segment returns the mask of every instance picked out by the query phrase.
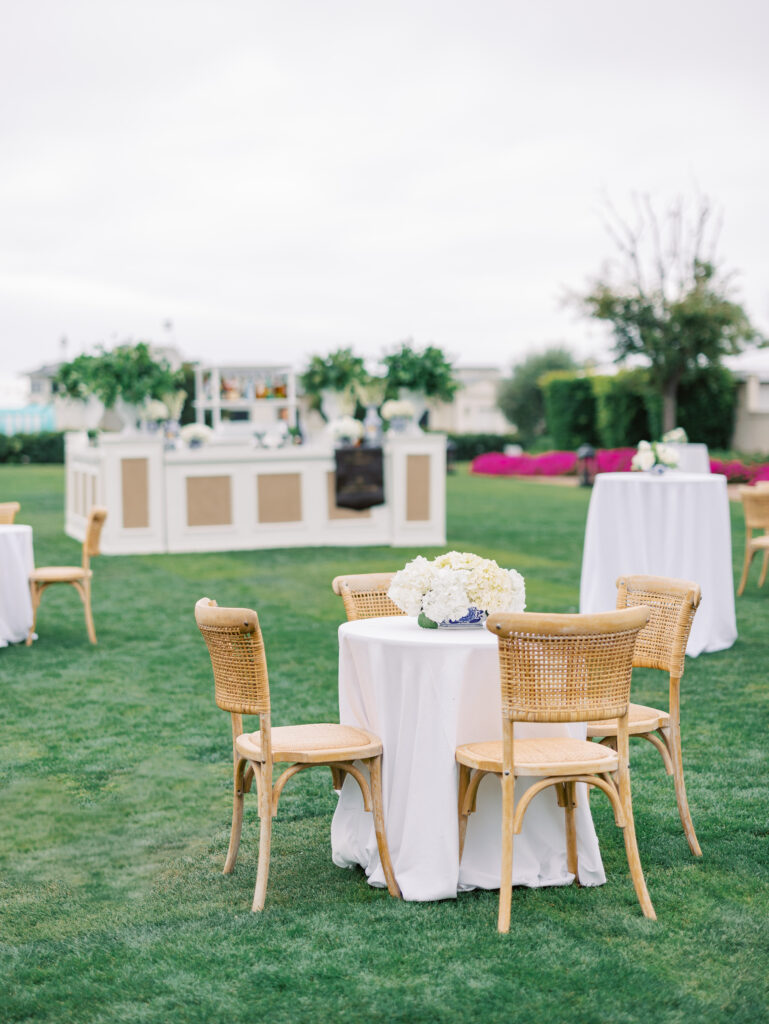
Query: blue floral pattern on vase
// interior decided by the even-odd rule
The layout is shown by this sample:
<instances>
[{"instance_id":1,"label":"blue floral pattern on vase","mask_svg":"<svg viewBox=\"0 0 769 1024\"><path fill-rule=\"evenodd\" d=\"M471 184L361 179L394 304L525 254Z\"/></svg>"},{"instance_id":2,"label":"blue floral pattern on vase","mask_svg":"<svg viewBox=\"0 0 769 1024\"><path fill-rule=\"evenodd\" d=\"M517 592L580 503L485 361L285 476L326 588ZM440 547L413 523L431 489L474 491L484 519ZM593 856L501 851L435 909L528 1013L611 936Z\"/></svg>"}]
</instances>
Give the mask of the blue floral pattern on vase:
<instances>
[{"instance_id":1,"label":"blue floral pattern on vase","mask_svg":"<svg viewBox=\"0 0 769 1024\"><path fill-rule=\"evenodd\" d=\"M466 615L459 619L455 620L444 620L438 624L440 628L459 628L475 626L482 626L487 618L487 613L476 607L470 607Z\"/></svg>"}]
</instances>

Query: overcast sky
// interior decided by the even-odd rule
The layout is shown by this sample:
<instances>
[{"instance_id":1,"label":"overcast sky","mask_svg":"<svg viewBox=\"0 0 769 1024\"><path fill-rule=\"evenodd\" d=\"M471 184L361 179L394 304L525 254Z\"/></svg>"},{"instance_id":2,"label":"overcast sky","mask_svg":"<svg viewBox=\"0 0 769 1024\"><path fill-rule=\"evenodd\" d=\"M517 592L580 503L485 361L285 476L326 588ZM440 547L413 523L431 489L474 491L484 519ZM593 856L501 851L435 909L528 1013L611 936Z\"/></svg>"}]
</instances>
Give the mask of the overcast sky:
<instances>
[{"instance_id":1,"label":"overcast sky","mask_svg":"<svg viewBox=\"0 0 769 1024\"><path fill-rule=\"evenodd\" d=\"M601 352L604 332L580 321L559 301L566 288L581 288L613 251L599 217L603 193L626 210L633 192L650 192L660 204L698 189L722 205L725 220L719 249L727 265L739 269L740 296L758 325L769 332L769 142L767 136L767 3L756 2L579 0L430 2L305 0L152 0L3 0L0 51L0 370L16 372L59 357L61 336L69 338L68 354L126 338L163 341L170 333L186 355L207 360L294 361L347 344L369 357L407 337L442 346L459 362L509 364L532 347L563 340L584 354Z\"/></svg>"}]
</instances>

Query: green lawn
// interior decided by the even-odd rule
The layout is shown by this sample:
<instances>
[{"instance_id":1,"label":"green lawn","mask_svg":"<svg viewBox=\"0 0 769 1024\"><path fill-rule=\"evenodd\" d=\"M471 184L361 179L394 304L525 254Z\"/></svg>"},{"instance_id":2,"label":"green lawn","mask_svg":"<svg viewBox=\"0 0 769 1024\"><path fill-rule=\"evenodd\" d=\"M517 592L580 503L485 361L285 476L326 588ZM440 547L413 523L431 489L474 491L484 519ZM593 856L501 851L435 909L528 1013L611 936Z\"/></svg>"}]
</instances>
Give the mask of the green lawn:
<instances>
[{"instance_id":1,"label":"green lawn","mask_svg":"<svg viewBox=\"0 0 769 1024\"><path fill-rule=\"evenodd\" d=\"M71 588L54 588L43 597L37 644L0 650L2 717L0 813L0 1020L47 1022L362 1022L366 1021L527 1022L754 1022L768 1019L769 927L769 807L767 747L769 587L759 593L756 568L737 610L740 639L732 650L688 661L684 684L684 750L690 805L705 857L694 862L678 823L673 790L651 745L633 745L634 796L641 857L659 922L643 919L630 882L621 838L604 800L592 800L608 881L602 888L515 890L511 934L496 934L497 893L480 891L435 904L398 903L367 885L363 872L337 869L329 857L329 826L335 800L327 770L305 773L288 785L276 826L267 907L261 916L249 913L258 855L255 799L249 802L238 867L231 877L221 875L229 829L231 776L229 718L214 706L209 659L192 617L199 596L257 608L265 632L276 723L336 717L336 628L343 611L329 584L337 572L395 569L416 553L408 550L316 548L203 555L99 558L94 564L97 647L88 645L79 600ZM526 576L529 610L575 611L588 494L579 489L502 479L471 478L464 470L449 480L449 543L517 568ZM37 564L78 561L80 546L63 535L63 473L60 467L0 467L0 499L22 501L21 521L33 524ZM660 672L637 672L634 698L647 704L664 699L667 685ZM735 566L741 564L742 515L733 507Z\"/></svg>"}]
</instances>

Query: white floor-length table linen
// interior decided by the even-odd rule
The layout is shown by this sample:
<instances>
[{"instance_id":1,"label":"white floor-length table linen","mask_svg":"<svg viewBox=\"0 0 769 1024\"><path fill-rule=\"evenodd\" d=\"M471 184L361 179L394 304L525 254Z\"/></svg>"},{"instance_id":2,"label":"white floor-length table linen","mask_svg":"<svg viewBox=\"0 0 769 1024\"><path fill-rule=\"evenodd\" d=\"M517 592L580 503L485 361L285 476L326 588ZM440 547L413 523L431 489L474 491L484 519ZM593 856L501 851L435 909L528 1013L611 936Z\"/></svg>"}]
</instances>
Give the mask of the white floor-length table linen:
<instances>
[{"instance_id":1,"label":"white floor-length table linen","mask_svg":"<svg viewBox=\"0 0 769 1024\"><path fill-rule=\"evenodd\" d=\"M677 453L679 460L676 467L680 472L710 474L710 459L707 445L700 443L675 443L668 446Z\"/></svg>"},{"instance_id":2,"label":"white floor-length table linen","mask_svg":"<svg viewBox=\"0 0 769 1024\"><path fill-rule=\"evenodd\" d=\"M692 474L669 470L663 474L636 472L599 474L595 480L588 513L583 554L579 611L592 614L616 607L616 579L623 574L650 574L690 580L700 584L703 599L694 620L686 653L691 656L730 648L737 638L729 506L725 476L718 474Z\"/></svg>"},{"instance_id":3,"label":"white floor-length table linen","mask_svg":"<svg viewBox=\"0 0 769 1024\"><path fill-rule=\"evenodd\" d=\"M410 617L389 617L344 623L339 630L339 695L341 723L370 729L383 741L383 798L387 836L395 874L405 900L425 901L454 897L462 888L499 888L501 852L501 788L498 779L489 776L480 784L476 812L470 815L461 869L458 852L456 747L463 743L502 738L497 640L485 628L424 630ZM574 877L567 871L564 812L558 805L553 787L536 796L526 813L523 830L514 840L513 883L535 886L570 884ZM332 857L338 866L362 865L372 885L385 885L370 814L364 812L358 787L349 779L343 786L332 824ZM603 884L605 876L584 786L579 787L577 815L579 879L585 885ZM585 724L516 724L515 736L568 735L585 739ZM521 779L516 782L516 798L536 780Z\"/></svg>"},{"instance_id":4,"label":"white floor-length table linen","mask_svg":"<svg viewBox=\"0 0 769 1024\"><path fill-rule=\"evenodd\" d=\"M29 576L34 567L32 527L21 524L0 524L0 647L4 647L11 643L25 640L32 622L32 610L29 586Z\"/></svg>"}]
</instances>

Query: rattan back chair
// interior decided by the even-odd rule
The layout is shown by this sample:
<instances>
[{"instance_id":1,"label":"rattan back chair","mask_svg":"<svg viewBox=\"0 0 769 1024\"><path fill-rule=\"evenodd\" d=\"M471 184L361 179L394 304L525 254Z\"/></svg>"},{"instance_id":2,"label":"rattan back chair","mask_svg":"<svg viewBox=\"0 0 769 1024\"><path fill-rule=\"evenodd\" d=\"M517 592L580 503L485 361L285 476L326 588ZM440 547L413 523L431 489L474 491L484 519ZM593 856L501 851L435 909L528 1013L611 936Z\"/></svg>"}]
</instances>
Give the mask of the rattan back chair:
<instances>
[{"instance_id":1,"label":"rattan back chair","mask_svg":"<svg viewBox=\"0 0 769 1024\"><path fill-rule=\"evenodd\" d=\"M333 592L342 597L348 622L376 617L400 616L405 614L387 595L391 583L395 573L369 573L338 576L332 582Z\"/></svg>"},{"instance_id":2,"label":"rattan back chair","mask_svg":"<svg viewBox=\"0 0 769 1024\"><path fill-rule=\"evenodd\" d=\"M617 581L617 609L646 606L650 615L648 624L642 629L636 642L633 666L662 670L669 675L669 705L667 711L631 703L629 711L629 733L652 743L661 754L667 774L673 776L678 810L692 855L701 856L701 849L696 836L688 804L683 770L680 720L680 684L684 671L686 649L694 617L701 600L700 586L690 581L643 575L621 576ZM617 722L613 720L589 723L587 736L601 739L606 744L613 745L617 732Z\"/></svg>"},{"instance_id":3,"label":"rattan back chair","mask_svg":"<svg viewBox=\"0 0 769 1024\"><path fill-rule=\"evenodd\" d=\"M742 502L745 520L745 549L742 574L737 592L738 597L743 594L752 560L756 553L763 551L763 562L758 584L761 588L765 581L769 564L769 485L758 484L754 486L743 486L738 489ZM754 536L756 529L764 532Z\"/></svg>"},{"instance_id":4,"label":"rattan back chair","mask_svg":"<svg viewBox=\"0 0 769 1024\"><path fill-rule=\"evenodd\" d=\"M31 645L35 633L38 610L43 592L50 586L59 583L71 584L78 592L83 603L87 630L89 639L92 644L97 643L91 605L91 583L93 574L90 565L90 558L99 555L101 530L107 515L107 508L95 506L90 509L88 516L80 566L47 566L34 569L29 578L33 615L33 620L26 641L27 646Z\"/></svg>"},{"instance_id":5,"label":"rattan back chair","mask_svg":"<svg viewBox=\"0 0 769 1024\"><path fill-rule=\"evenodd\" d=\"M629 773L628 712L634 646L637 635L648 619L648 609L636 608L594 615L565 615L496 613L488 617L486 627L498 637L503 740L466 744L457 748L456 757L459 764L459 836L461 860L469 814L474 810L478 787L485 774L499 776L502 788L502 847L498 931L509 932L512 892L513 837L521 831L525 811L533 798L545 788L555 786L559 805L564 807L568 872L578 877L576 822L577 783L587 783L605 792L612 805L616 824L623 829L628 862L635 891L645 917L656 918L644 879L635 836ZM619 722L616 749L568 736L514 739L514 723L584 722L612 716ZM514 787L516 777L538 778L516 801Z\"/></svg>"},{"instance_id":6,"label":"rattan back chair","mask_svg":"<svg viewBox=\"0 0 769 1024\"><path fill-rule=\"evenodd\" d=\"M292 776L312 766L330 767L334 787L340 789L345 775L355 779L361 790L365 809L372 812L379 853L389 893L396 898L401 895L394 875L387 842L383 816L381 770L382 746L380 739L368 731L354 727L330 723L272 727L270 693L264 643L256 611L243 608L221 608L207 598L203 598L195 605L195 619L209 651L213 672L216 704L231 715L234 769L233 811L230 841L223 872L229 875L235 866L241 835L245 793L250 790L252 779L256 781L260 830L257 876L252 909L259 912L264 906L269 872L272 826L283 788ZM259 716L259 731L243 733L243 714ZM277 778L273 777L275 763L288 763L289 767ZM358 766L360 761L368 768L370 784Z\"/></svg>"},{"instance_id":7,"label":"rattan back chair","mask_svg":"<svg viewBox=\"0 0 769 1024\"><path fill-rule=\"evenodd\" d=\"M18 513L21 507L19 502L14 501L10 502L4 502L0 503L0 525L10 525L14 523L16 514Z\"/></svg>"}]
</instances>

